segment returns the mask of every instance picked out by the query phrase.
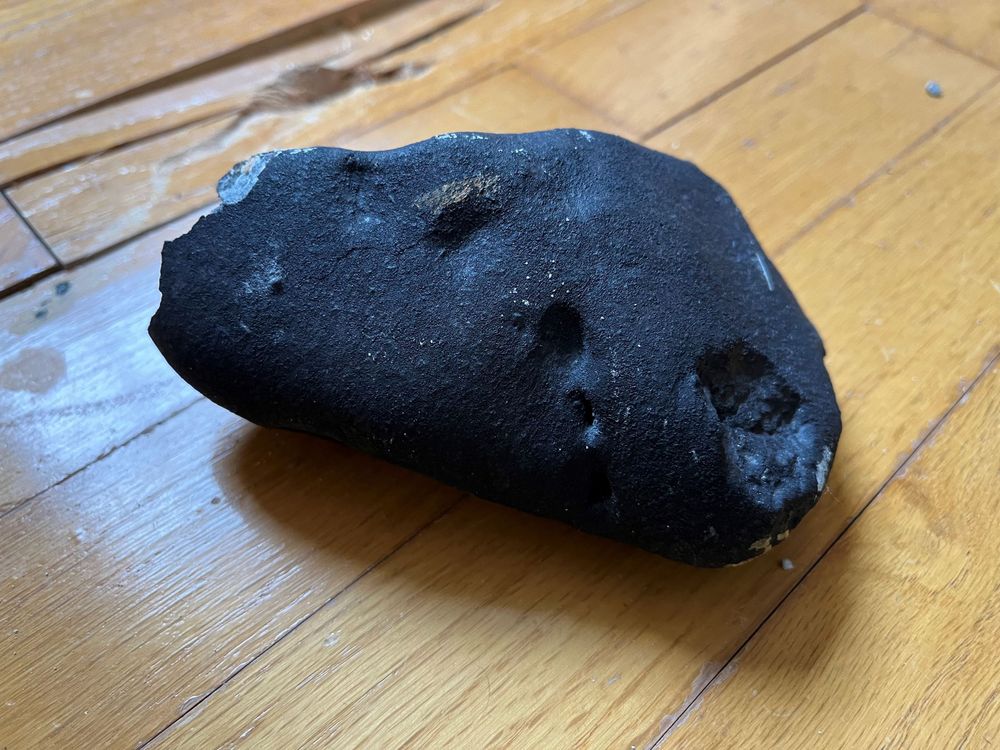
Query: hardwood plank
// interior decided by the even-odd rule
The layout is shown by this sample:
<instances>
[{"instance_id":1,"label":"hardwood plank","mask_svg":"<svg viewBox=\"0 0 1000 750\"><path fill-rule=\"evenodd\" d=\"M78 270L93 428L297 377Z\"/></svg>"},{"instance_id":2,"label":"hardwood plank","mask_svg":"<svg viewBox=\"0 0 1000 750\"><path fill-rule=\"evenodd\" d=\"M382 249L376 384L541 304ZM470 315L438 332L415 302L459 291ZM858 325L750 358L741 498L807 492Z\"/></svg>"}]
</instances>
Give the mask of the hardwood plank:
<instances>
[{"instance_id":1,"label":"hardwood plank","mask_svg":"<svg viewBox=\"0 0 1000 750\"><path fill-rule=\"evenodd\" d=\"M171 721L458 499L457 491L326 441L253 427L204 401L0 520L0 706L0 736L8 747L135 747Z\"/></svg>"},{"instance_id":2,"label":"hardwood plank","mask_svg":"<svg viewBox=\"0 0 1000 750\"><path fill-rule=\"evenodd\" d=\"M562 127L577 127L601 130L631 137L627 131L598 114L558 94L521 71L508 70L438 101L431 105L389 122L360 136L349 138L344 145L353 149L378 150L394 148L442 133L461 131L502 131L506 125L520 132Z\"/></svg>"},{"instance_id":3,"label":"hardwood plank","mask_svg":"<svg viewBox=\"0 0 1000 750\"><path fill-rule=\"evenodd\" d=\"M152 747L219 747L250 733L261 746L428 747L628 747L650 716L660 712L656 694L688 682L707 656L692 636L692 614L709 611L730 585L746 576L747 567L710 574L673 565L630 548L600 540L481 501L466 501L290 636L212 697ZM727 606L733 629L740 607L749 605L743 586ZM775 574L773 566L754 566L757 583ZM322 644L333 639L338 647L324 650Z\"/></svg>"},{"instance_id":4,"label":"hardwood plank","mask_svg":"<svg viewBox=\"0 0 1000 750\"><path fill-rule=\"evenodd\" d=\"M689 569L610 542L585 537L560 525L473 500L464 502L223 687L161 738L160 747L220 746L251 734L261 746L378 745L382 747L498 746L625 747L653 742L718 670L887 479L931 423L940 418L999 348L1000 312L992 280L1000 278L1000 259L992 247L1000 228L995 192L1000 164L990 157L1000 122L1000 98L996 89L790 248L779 261L781 270L823 332L830 352L828 360L844 410L845 430L826 497L780 548L798 567L785 571L771 555L737 568L711 571ZM321 648L328 638L337 639L337 649Z\"/></svg>"},{"instance_id":5,"label":"hardwood plank","mask_svg":"<svg viewBox=\"0 0 1000 750\"><path fill-rule=\"evenodd\" d=\"M995 646L1000 633L1000 563L995 552L1000 520L996 512L1000 474L1000 369L994 367L907 468L836 545L741 653L728 681L711 687L660 747L702 747L987 747L1000 741L1000 716L996 703L1000 672Z\"/></svg>"},{"instance_id":6,"label":"hardwood plank","mask_svg":"<svg viewBox=\"0 0 1000 750\"><path fill-rule=\"evenodd\" d=\"M873 0L871 5L875 11L922 29L936 38L944 40L964 51L1000 66L1000 6L993 0Z\"/></svg>"},{"instance_id":7,"label":"hardwood plank","mask_svg":"<svg viewBox=\"0 0 1000 750\"><path fill-rule=\"evenodd\" d=\"M42 273L55 266L55 260L20 217L16 213L6 199L0 194L0 292Z\"/></svg>"},{"instance_id":8,"label":"hardwood plank","mask_svg":"<svg viewBox=\"0 0 1000 750\"><path fill-rule=\"evenodd\" d=\"M146 334L147 323L158 301L158 258L163 241L181 235L195 220L188 216L138 240L95 262L51 277L0 302L0 440L3 469L0 473L0 515L60 480L171 413L194 402L197 396L166 364Z\"/></svg>"},{"instance_id":9,"label":"hardwood plank","mask_svg":"<svg viewBox=\"0 0 1000 750\"><path fill-rule=\"evenodd\" d=\"M423 105L505 65L508 58L544 37L564 35L588 21L627 9L633 2L562 0L539 4L529 0L511 0L487 7L481 14L418 45L381 59L371 74L390 77L376 86L359 85L334 98L291 108L264 109L249 116L230 116L199 124L31 179L9 190L9 196L62 260L76 260L212 201L215 182L236 162L268 149L342 144L349 136L369 130L390 118Z\"/></svg>"},{"instance_id":10,"label":"hardwood plank","mask_svg":"<svg viewBox=\"0 0 1000 750\"><path fill-rule=\"evenodd\" d=\"M0 185L82 158L203 119L254 107L300 88L301 83L328 71L330 79L336 79L336 71L345 71L342 82L346 84L351 70L361 74L369 63L399 46L446 27L483 8L482 0L423 0L416 4L385 10L369 19L343 19L323 32L283 46L278 49L171 86L164 87L63 119L0 144ZM357 14L369 7L370 3L363 5Z\"/></svg>"},{"instance_id":11,"label":"hardwood plank","mask_svg":"<svg viewBox=\"0 0 1000 750\"><path fill-rule=\"evenodd\" d=\"M111 0L97 4L88 0L61 0L57 2L19 2L5 5L0 12L0 69L18 72L5 78L0 86L5 105L0 112L0 139L4 139L30 127L226 53L275 34L355 5L360 0L301 0L292 4L251 0L237 4L220 0Z\"/></svg>"},{"instance_id":12,"label":"hardwood plank","mask_svg":"<svg viewBox=\"0 0 1000 750\"><path fill-rule=\"evenodd\" d=\"M650 2L531 56L525 64L540 76L638 132L648 132L859 7L855 0L754 0L707 3L696 0L680 0L676 2Z\"/></svg>"},{"instance_id":13,"label":"hardwood plank","mask_svg":"<svg viewBox=\"0 0 1000 750\"><path fill-rule=\"evenodd\" d=\"M7 195L44 238L58 258L65 263L74 262L215 201L215 181L232 166L231 156L214 147L226 138L234 118L223 118L203 123L60 169L11 189ZM198 170L189 169L192 158L197 159Z\"/></svg>"},{"instance_id":14,"label":"hardwood plank","mask_svg":"<svg viewBox=\"0 0 1000 750\"><path fill-rule=\"evenodd\" d=\"M695 162L729 189L765 247L778 248L893 157L966 102L996 75L995 71L894 24L865 13L647 142L652 147ZM950 92L947 98L935 99L924 93L924 84L932 76Z\"/></svg>"}]
</instances>

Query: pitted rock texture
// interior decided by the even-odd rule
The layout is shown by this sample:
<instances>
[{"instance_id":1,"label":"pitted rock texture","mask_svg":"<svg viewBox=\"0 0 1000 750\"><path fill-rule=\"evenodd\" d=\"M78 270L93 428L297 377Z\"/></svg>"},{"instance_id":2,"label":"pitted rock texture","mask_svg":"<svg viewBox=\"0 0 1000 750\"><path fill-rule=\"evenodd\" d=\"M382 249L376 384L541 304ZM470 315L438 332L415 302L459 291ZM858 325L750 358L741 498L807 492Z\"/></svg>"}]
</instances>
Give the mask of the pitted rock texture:
<instances>
[{"instance_id":1,"label":"pitted rock texture","mask_svg":"<svg viewBox=\"0 0 1000 750\"><path fill-rule=\"evenodd\" d=\"M826 481L840 432L840 415L823 361L823 343L725 191L696 167L610 135L573 129L516 135L448 134L395 150L372 153L323 148L261 154L237 166L219 184L223 206L163 249L161 305L149 328L155 343L180 375L215 402L260 425L312 432L350 444L487 498L692 564L714 566L743 562L780 541L814 504Z\"/></svg>"}]
</instances>

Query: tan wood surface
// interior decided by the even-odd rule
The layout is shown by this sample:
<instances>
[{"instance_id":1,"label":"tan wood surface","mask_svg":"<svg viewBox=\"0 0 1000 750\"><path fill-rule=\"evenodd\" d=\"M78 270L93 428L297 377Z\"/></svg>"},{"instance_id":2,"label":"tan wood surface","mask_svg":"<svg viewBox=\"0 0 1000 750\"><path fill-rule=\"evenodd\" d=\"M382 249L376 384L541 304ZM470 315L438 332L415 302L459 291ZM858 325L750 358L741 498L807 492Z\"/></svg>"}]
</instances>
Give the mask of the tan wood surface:
<instances>
[{"instance_id":1,"label":"tan wood surface","mask_svg":"<svg viewBox=\"0 0 1000 750\"><path fill-rule=\"evenodd\" d=\"M653 148L693 161L726 186L751 219L752 226L764 246L776 252L861 183L892 163L897 156L962 108L997 76L996 71L891 23L866 14L851 21L648 141ZM948 96L937 99L920 94L930 77L940 81ZM797 217L788 216L792 206Z\"/></svg>"},{"instance_id":2,"label":"tan wood surface","mask_svg":"<svg viewBox=\"0 0 1000 750\"><path fill-rule=\"evenodd\" d=\"M223 411L203 401L3 518L4 545L0 560L6 578L0 591L4 606L0 619L5 698L0 733L8 747L126 747L156 732L388 554L457 499L459 492L345 449L296 436L253 430ZM300 501L320 493L329 500L321 506Z\"/></svg>"},{"instance_id":3,"label":"tan wood surface","mask_svg":"<svg viewBox=\"0 0 1000 750\"><path fill-rule=\"evenodd\" d=\"M29 118L33 132L0 141L0 182L24 218L7 209L0 271L0 643L0 748L428 747L987 747L998 739L993 509L1000 497L996 459L1000 338L1000 69L989 51L992 4L878 1L870 11L851 1L518 0L395 3L199 4L205 26L188 34L178 19L188 4L22 2L0 11L5 60L45 49L46 66L19 78L0 72L13 105L0 122L12 134ZM381 149L451 130L517 131L564 126L612 131L697 162L730 189L822 335L844 416L844 434L825 498L777 551L733 570L696 570L494 505L322 440L251 427L197 396L161 359L144 331L155 305L159 249L214 201L213 183L232 163L264 149L322 144ZM136 58L144 13L164 37L133 70L110 64ZM923 92L931 78L943 86L941 99ZM75 96L92 73L92 100Z\"/></svg>"},{"instance_id":4,"label":"tan wood surface","mask_svg":"<svg viewBox=\"0 0 1000 750\"><path fill-rule=\"evenodd\" d=\"M350 7L361 0L300 0L290 3L249 0L234 5L223 0L107 0L97 3L86 0L57 0L53 2L12 2L0 9L0 69L6 70L0 89L5 104L0 117L0 137L12 135L59 114L69 112L222 55L295 26Z\"/></svg>"},{"instance_id":5,"label":"tan wood surface","mask_svg":"<svg viewBox=\"0 0 1000 750\"><path fill-rule=\"evenodd\" d=\"M185 81L139 93L103 107L64 117L0 144L0 183L7 183L83 157L208 118L245 110L297 104L305 97L328 98L363 84L379 57L486 9L482 0L427 0L419 3L398 5L362 3L351 16L325 25L300 39L229 65L211 68L200 75L187 74Z\"/></svg>"},{"instance_id":6,"label":"tan wood surface","mask_svg":"<svg viewBox=\"0 0 1000 750\"><path fill-rule=\"evenodd\" d=\"M354 149L375 150L395 148L436 134L459 131L484 131L505 129L530 131L548 128L573 127L598 130L628 137L635 137L629 130L611 122L601 115L550 89L522 71L513 69L467 87L426 107L392 120L364 134L346 139L343 145Z\"/></svg>"},{"instance_id":7,"label":"tan wood surface","mask_svg":"<svg viewBox=\"0 0 1000 750\"><path fill-rule=\"evenodd\" d=\"M0 399L4 408L0 428L4 470L0 475L0 513L8 511L180 409L193 403L198 394L177 378L144 333L158 300L157 284L160 252L163 242L188 230L195 217L187 217L78 269L48 277L27 290L0 301Z\"/></svg>"},{"instance_id":8,"label":"tan wood surface","mask_svg":"<svg viewBox=\"0 0 1000 750\"><path fill-rule=\"evenodd\" d=\"M1000 64L1000 5L993 0L873 0L871 5L875 11L918 30L922 33L995 65Z\"/></svg>"},{"instance_id":9,"label":"tan wood surface","mask_svg":"<svg viewBox=\"0 0 1000 750\"><path fill-rule=\"evenodd\" d=\"M657 128L771 60L778 58L813 36L857 12L857 4L851 0L750 0L708 3L697 0L681 0L677 2L649 2L527 59L527 64L541 76L622 123L644 133Z\"/></svg>"}]
</instances>

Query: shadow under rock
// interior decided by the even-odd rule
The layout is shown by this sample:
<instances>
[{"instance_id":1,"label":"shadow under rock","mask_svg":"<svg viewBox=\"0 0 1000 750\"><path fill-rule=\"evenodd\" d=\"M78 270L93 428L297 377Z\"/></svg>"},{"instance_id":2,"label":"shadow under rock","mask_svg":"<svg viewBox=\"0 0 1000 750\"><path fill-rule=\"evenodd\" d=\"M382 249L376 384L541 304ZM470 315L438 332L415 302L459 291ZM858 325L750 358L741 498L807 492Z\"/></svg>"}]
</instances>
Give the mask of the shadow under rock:
<instances>
[{"instance_id":1,"label":"shadow under rock","mask_svg":"<svg viewBox=\"0 0 1000 750\"><path fill-rule=\"evenodd\" d=\"M658 649L684 649L685 655L668 658L673 665L722 666L798 579L798 573L781 570L782 550L792 548L791 539L771 553L735 568L701 569L679 564L621 543L579 532L567 525L475 498L434 480L332 441L294 432L248 427L224 447L217 463L219 485L248 522L287 547L290 543L339 561L354 557L362 570L380 557L370 552L376 541L394 535L406 543L367 574L358 587L402 582L408 590L470 614L483 609L501 609L559 626L568 638L570 630L598 628L617 645L654 637ZM823 643L811 645L810 664ZM837 622L829 618L826 635Z\"/></svg>"}]
</instances>

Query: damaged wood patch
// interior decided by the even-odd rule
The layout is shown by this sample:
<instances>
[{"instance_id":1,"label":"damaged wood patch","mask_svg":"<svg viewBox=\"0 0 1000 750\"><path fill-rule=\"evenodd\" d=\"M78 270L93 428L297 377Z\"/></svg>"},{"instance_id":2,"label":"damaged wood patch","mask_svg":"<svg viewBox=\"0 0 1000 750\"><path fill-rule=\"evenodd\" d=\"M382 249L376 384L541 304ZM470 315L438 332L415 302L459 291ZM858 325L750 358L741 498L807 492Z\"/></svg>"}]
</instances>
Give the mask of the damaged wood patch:
<instances>
[{"instance_id":1,"label":"damaged wood patch","mask_svg":"<svg viewBox=\"0 0 1000 750\"><path fill-rule=\"evenodd\" d=\"M419 35L404 34L382 48L386 53L352 52L329 64L314 61L313 65L333 71L293 74L243 93L239 106L205 120L102 153L32 177L10 187L9 196L64 262L80 260L213 201L215 182L234 164L259 151L336 144L373 128L402 112L413 110L505 64L513 53L539 40L568 34L587 21L624 7L609 0L599 0L581 5L578 0L555 0L539 10L531 0L511 0L505 3L464 5L460 23L440 5L434 32L425 25ZM293 107L293 102L319 99L316 103ZM398 18L394 34L406 31ZM48 157L59 158L54 150Z\"/></svg>"},{"instance_id":2,"label":"damaged wood patch","mask_svg":"<svg viewBox=\"0 0 1000 750\"><path fill-rule=\"evenodd\" d=\"M82 0L68 0L59 4L17 3L4 16L4 43L0 49L0 69L18 71L17 85L4 88L5 107L0 112L0 137L10 137L54 118L122 93L153 80L215 58L278 33L316 21L357 5L359 0L308 0L279 4L252 0L236 5L224 5L218 0L151 0L142 4L117 0L96 4ZM156 30L151 40L148 30ZM144 38L156 43L141 43Z\"/></svg>"},{"instance_id":3,"label":"damaged wood patch","mask_svg":"<svg viewBox=\"0 0 1000 750\"><path fill-rule=\"evenodd\" d=\"M288 108L297 100L300 106L320 100L302 93L320 87L331 97L334 77L355 79L383 77L392 73L377 66L377 60L446 31L484 10L484 0L431 0L386 12L385 3L367 3L354 9L349 16L317 24L322 29L303 39L301 34L282 44L270 44L256 55L243 50L229 63L220 59L199 73L189 72L85 110L0 143L0 184L8 184L84 158L214 118L251 109Z\"/></svg>"}]
</instances>

